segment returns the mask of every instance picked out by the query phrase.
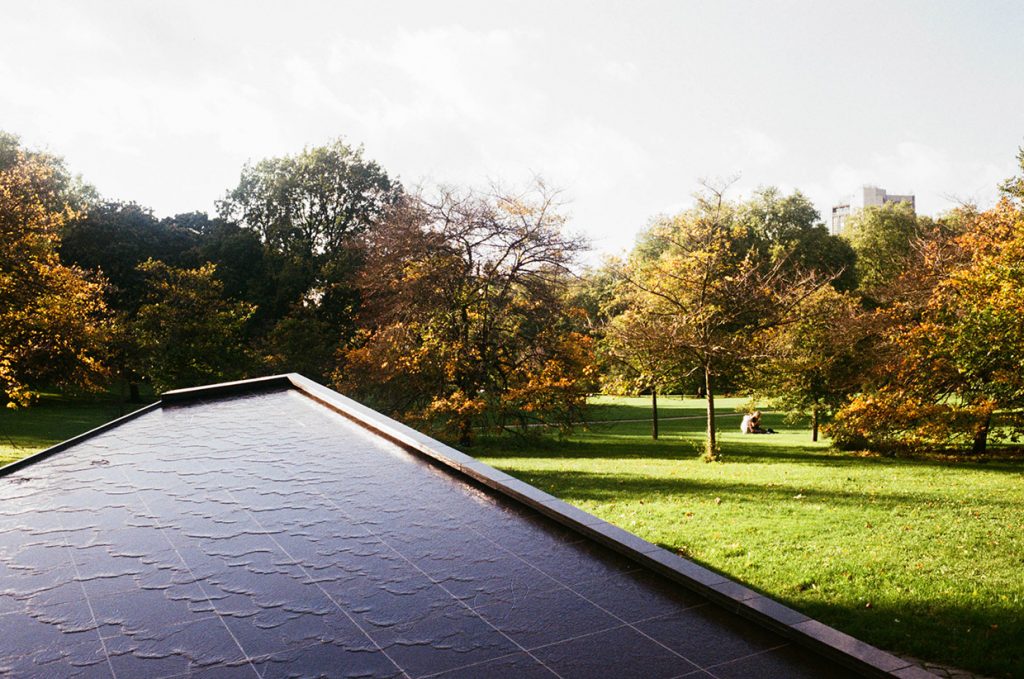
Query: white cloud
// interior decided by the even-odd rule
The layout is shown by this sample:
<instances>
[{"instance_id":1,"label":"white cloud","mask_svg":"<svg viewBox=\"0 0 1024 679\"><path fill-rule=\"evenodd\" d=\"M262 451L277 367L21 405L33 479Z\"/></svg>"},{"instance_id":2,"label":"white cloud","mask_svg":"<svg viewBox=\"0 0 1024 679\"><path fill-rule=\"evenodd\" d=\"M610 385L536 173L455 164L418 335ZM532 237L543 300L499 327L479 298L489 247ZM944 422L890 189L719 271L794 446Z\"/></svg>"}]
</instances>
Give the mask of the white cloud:
<instances>
[{"instance_id":1,"label":"white cloud","mask_svg":"<svg viewBox=\"0 0 1024 679\"><path fill-rule=\"evenodd\" d=\"M765 168L778 162L785 156L786 150L785 146L782 142L759 130L748 127L742 127L734 130L726 147L725 155L738 170L746 170L750 168Z\"/></svg>"},{"instance_id":2,"label":"white cloud","mask_svg":"<svg viewBox=\"0 0 1024 679\"><path fill-rule=\"evenodd\" d=\"M639 73L639 68L634 62L628 61L618 61L610 60L603 63L603 72L605 76L615 81L626 83L632 83L636 81Z\"/></svg>"},{"instance_id":3,"label":"white cloud","mask_svg":"<svg viewBox=\"0 0 1024 679\"><path fill-rule=\"evenodd\" d=\"M489 179L521 183L535 172L567 190L576 226L592 234L600 247L626 244L654 212L686 207L698 177L743 173L730 195L746 194L760 183L800 187L826 211L834 199L868 183L917 194L920 211L930 214L949 207L948 194L990 203L998 182L1016 171L1011 157L1019 140L1012 117L1021 107L1021 90L976 83L986 106L960 121L935 108L930 73L899 81L899 97L853 97L843 68L856 63L856 74L872 74L872 49L827 51L814 61L777 50L786 22L745 34L709 6L699 12L687 3L668 3L656 13L596 12L580 21L578 8L553 3L539 15L512 4L498 13L492 6L409 3L385 10L363 3L310 2L296 6L188 1L152 3L104 0L88 4L44 0L8 4L6 40L0 42L0 126L55 152L111 197L139 200L161 213L210 207L235 180L243 161L292 152L342 135L407 183L438 181L479 185ZM1001 64L1017 63L1021 41L1008 37L975 71L997 73ZM913 72L920 64L901 61L905 46L882 60L889 72Z\"/></svg>"}]
</instances>

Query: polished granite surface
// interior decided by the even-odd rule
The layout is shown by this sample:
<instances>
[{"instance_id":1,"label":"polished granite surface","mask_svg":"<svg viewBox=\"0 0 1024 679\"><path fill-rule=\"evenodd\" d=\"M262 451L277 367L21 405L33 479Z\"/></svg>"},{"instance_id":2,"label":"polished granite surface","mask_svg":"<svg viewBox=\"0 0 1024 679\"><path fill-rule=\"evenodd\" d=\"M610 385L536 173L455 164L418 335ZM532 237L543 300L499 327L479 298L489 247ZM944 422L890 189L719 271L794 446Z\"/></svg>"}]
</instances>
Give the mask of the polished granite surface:
<instances>
[{"instance_id":1,"label":"polished granite surface","mask_svg":"<svg viewBox=\"0 0 1024 679\"><path fill-rule=\"evenodd\" d=\"M411 454L295 391L281 391L154 410L0 479L0 675L35 677L320 676L379 677L846 677L844 670L716 606L551 520Z\"/></svg>"}]
</instances>

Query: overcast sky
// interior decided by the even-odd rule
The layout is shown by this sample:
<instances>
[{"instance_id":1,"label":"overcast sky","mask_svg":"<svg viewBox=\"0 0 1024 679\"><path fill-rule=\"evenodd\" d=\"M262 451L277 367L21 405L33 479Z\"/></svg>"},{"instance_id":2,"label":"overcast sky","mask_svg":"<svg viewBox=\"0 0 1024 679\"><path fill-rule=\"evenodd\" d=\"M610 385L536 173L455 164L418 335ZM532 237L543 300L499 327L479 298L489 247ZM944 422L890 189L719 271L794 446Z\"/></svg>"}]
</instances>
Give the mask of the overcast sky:
<instances>
[{"instance_id":1,"label":"overcast sky","mask_svg":"<svg viewBox=\"0 0 1024 679\"><path fill-rule=\"evenodd\" d=\"M621 252L653 215L686 208L699 178L740 174L737 196L763 184L805 191L821 209L864 184L877 184L893 193L916 192L920 213L937 214L961 198L991 203L997 182L1014 173L1016 149L1024 142L1024 3L1017 0L842 2L482 2L35 2L0 0L0 128L21 136L25 144L59 153L106 197L140 202L162 216L192 210L213 211L213 203L235 184L244 161L291 153L342 136L408 185L443 182L481 185L491 180L520 185L536 173L564 189L574 229L590 236L597 252Z\"/></svg>"}]
</instances>

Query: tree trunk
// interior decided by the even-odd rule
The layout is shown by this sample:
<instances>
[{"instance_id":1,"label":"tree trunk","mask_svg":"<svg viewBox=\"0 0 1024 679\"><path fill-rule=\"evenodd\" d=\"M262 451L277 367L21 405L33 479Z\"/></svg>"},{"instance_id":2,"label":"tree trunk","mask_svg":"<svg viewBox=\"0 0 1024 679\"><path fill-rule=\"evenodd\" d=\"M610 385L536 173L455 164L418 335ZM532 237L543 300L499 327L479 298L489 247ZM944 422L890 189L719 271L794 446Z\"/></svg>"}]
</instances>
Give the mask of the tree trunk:
<instances>
[{"instance_id":1,"label":"tree trunk","mask_svg":"<svg viewBox=\"0 0 1024 679\"><path fill-rule=\"evenodd\" d=\"M458 440L460 445L466 446L472 443L472 433L471 418L465 417L460 420L459 427L459 436Z\"/></svg>"},{"instance_id":2,"label":"tree trunk","mask_svg":"<svg viewBox=\"0 0 1024 679\"><path fill-rule=\"evenodd\" d=\"M987 437L990 429L991 421L991 413L985 419L984 423L976 430L972 448L972 453L978 455L984 454L986 452L987 444Z\"/></svg>"},{"instance_id":3,"label":"tree trunk","mask_svg":"<svg viewBox=\"0 0 1024 679\"><path fill-rule=\"evenodd\" d=\"M657 391L656 387L652 387L652 439L657 440L659 435L658 426L658 416L657 395Z\"/></svg>"},{"instance_id":4,"label":"tree trunk","mask_svg":"<svg viewBox=\"0 0 1024 679\"><path fill-rule=\"evenodd\" d=\"M816 442L818 441L819 425L819 409L817 405L812 407L812 441Z\"/></svg>"},{"instance_id":5,"label":"tree trunk","mask_svg":"<svg viewBox=\"0 0 1024 679\"><path fill-rule=\"evenodd\" d=\"M712 381L711 371L709 366L705 366L705 385L707 404L707 431L705 451L705 459L709 461L717 460L717 453L714 402L714 395Z\"/></svg>"},{"instance_id":6,"label":"tree trunk","mask_svg":"<svg viewBox=\"0 0 1024 679\"><path fill-rule=\"evenodd\" d=\"M131 381L129 383L129 401L132 403L139 403L141 400L139 386L137 382Z\"/></svg>"}]
</instances>

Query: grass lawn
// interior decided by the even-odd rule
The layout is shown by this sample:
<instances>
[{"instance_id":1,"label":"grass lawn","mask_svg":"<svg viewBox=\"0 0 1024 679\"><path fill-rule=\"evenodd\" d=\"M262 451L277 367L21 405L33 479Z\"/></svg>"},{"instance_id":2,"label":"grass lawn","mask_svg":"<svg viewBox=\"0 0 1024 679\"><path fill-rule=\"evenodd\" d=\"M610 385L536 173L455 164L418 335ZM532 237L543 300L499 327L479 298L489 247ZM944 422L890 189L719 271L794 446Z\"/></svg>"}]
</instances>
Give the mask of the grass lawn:
<instances>
[{"instance_id":1,"label":"grass lawn","mask_svg":"<svg viewBox=\"0 0 1024 679\"><path fill-rule=\"evenodd\" d=\"M659 410L663 416L695 418L662 421L660 441L651 440L649 423L600 424L560 440L554 436L532 441L498 436L483 438L468 451L489 463L632 532L737 579L809 615L885 649L1000 677L1024 677L1024 462L956 463L857 456L830 452L827 443L811 443L809 430L795 428L768 412L763 421L781 434L747 437L738 432L737 398L717 401L724 462L708 464L698 459L703 431L704 401L659 398ZM649 417L649 399L595 398L590 419L617 420Z\"/></svg>"},{"instance_id":2,"label":"grass lawn","mask_svg":"<svg viewBox=\"0 0 1024 679\"><path fill-rule=\"evenodd\" d=\"M0 408L0 466L4 465L72 437L139 408L140 404L125 403L119 395L110 393L89 397L68 398L57 394L42 394L40 401L29 408L15 410Z\"/></svg>"}]
</instances>

